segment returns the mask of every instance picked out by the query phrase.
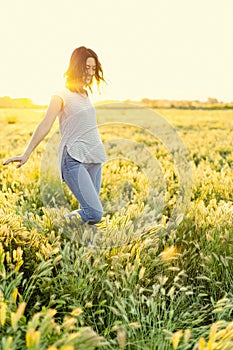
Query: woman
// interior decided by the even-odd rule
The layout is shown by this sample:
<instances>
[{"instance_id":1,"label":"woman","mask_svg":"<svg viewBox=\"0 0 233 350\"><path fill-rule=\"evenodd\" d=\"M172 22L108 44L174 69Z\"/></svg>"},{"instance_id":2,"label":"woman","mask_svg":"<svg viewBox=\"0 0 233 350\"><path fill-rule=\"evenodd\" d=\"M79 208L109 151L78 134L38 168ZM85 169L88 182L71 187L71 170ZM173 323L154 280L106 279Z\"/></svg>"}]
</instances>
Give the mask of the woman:
<instances>
[{"instance_id":1,"label":"woman","mask_svg":"<svg viewBox=\"0 0 233 350\"><path fill-rule=\"evenodd\" d=\"M99 196L101 181L102 165L107 159L104 147L99 135L96 119L95 108L91 105L86 87L92 92L93 78L97 81L98 88L101 81L105 81L103 75L103 71L97 55L94 51L82 46L72 52L68 69L65 74L66 80L66 86L64 90L53 95L46 113L43 119L36 128L28 145L24 153L20 156L10 158L3 163L4 165L14 162L18 162L17 169L26 163L31 153L45 137L50 130L57 116L59 120L59 127L61 135L61 140L58 155L61 181L64 181L69 187L80 204L80 209L70 213L66 216L70 219L74 216L79 218L82 223L94 224L100 221L103 215L103 211Z\"/></svg>"}]
</instances>

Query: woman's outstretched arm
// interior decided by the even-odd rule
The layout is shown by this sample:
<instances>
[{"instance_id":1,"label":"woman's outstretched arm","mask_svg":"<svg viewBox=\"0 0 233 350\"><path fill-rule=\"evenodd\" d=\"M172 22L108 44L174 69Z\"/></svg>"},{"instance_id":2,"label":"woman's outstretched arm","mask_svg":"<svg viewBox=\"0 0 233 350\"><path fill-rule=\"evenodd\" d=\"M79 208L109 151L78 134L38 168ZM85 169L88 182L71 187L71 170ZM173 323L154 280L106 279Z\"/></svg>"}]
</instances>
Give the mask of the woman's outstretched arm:
<instances>
[{"instance_id":1,"label":"woman's outstretched arm","mask_svg":"<svg viewBox=\"0 0 233 350\"><path fill-rule=\"evenodd\" d=\"M52 96L51 100L45 115L41 122L38 125L35 130L27 147L25 151L22 155L13 157L6 160L2 165L6 165L12 162L16 162L20 163L15 167L18 168L22 166L22 165L26 163L29 157L32 152L39 144L45 137L49 132L56 118L62 107L62 99L58 96Z\"/></svg>"}]
</instances>

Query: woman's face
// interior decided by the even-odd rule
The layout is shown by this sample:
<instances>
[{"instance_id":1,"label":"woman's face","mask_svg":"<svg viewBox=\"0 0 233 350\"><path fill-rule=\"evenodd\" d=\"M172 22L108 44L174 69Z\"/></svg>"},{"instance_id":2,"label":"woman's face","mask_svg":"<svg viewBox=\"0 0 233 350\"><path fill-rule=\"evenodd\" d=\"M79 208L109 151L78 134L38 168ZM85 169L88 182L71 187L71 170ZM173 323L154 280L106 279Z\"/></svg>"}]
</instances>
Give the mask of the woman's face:
<instances>
[{"instance_id":1,"label":"woman's face","mask_svg":"<svg viewBox=\"0 0 233 350\"><path fill-rule=\"evenodd\" d=\"M93 57L89 57L88 59L87 57L86 64L86 75L84 77L85 84L88 85L92 83L93 76L95 75L96 67L96 63L94 58Z\"/></svg>"}]
</instances>

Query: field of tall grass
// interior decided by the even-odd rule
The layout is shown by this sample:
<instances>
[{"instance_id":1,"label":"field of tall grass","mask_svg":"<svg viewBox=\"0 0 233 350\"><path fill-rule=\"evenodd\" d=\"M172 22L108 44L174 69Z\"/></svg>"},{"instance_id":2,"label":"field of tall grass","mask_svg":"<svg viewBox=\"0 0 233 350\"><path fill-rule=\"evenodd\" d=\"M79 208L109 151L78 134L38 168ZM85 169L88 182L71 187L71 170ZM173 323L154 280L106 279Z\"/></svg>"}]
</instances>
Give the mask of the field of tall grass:
<instances>
[{"instance_id":1,"label":"field of tall grass","mask_svg":"<svg viewBox=\"0 0 233 350\"><path fill-rule=\"evenodd\" d=\"M65 184L61 184L58 176L56 153L59 136L56 123L45 141L41 143L24 166L17 170L13 164L3 168L2 164L5 159L23 152L35 127L44 115L44 110L0 109L0 152L1 164L0 187L0 349L63 350L115 349L142 350L233 350L233 154L232 150L233 128L233 110L179 110L173 109L155 110L163 118L157 118L153 111L102 106L97 112L100 131L109 159L103 166L101 198L105 214L101 222L94 227L64 221L64 211L76 209L78 204ZM182 148L182 152L177 152L176 145Z\"/></svg>"}]
</instances>

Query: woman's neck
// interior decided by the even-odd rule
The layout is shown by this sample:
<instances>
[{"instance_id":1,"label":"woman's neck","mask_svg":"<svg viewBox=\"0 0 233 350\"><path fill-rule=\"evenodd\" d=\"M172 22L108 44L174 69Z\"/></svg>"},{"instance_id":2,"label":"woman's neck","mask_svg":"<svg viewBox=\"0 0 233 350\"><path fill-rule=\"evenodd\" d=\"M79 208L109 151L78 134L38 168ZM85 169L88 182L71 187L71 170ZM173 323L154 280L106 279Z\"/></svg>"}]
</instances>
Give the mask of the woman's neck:
<instances>
[{"instance_id":1,"label":"woman's neck","mask_svg":"<svg viewBox=\"0 0 233 350\"><path fill-rule=\"evenodd\" d=\"M73 88L69 87L71 88L68 87L68 89L72 92L78 93L79 94L85 97L89 96L88 95L88 93L86 89L83 88L85 87L81 87L79 86L78 88L72 87Z\"/></svg>"}]
</instances>

